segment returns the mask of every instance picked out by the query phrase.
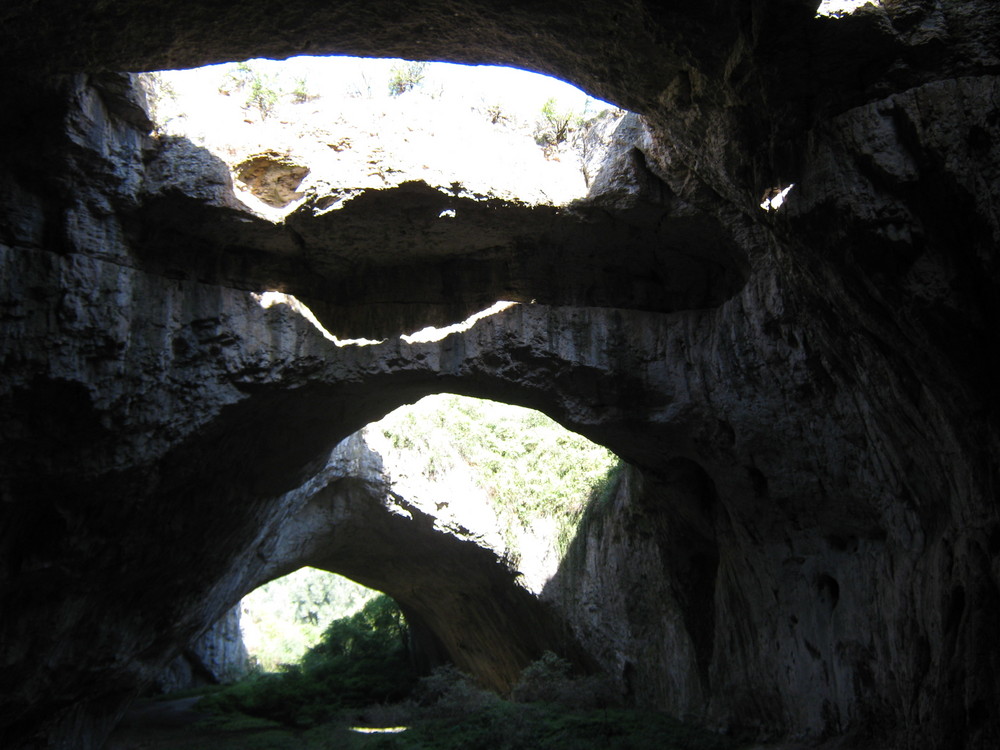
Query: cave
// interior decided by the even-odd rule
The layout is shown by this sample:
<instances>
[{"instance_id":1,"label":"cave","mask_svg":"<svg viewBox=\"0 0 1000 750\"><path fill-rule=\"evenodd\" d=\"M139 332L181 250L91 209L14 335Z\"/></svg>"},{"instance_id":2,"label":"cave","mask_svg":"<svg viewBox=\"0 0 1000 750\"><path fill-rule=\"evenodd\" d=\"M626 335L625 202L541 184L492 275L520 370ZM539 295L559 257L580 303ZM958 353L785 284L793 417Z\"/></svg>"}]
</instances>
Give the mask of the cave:
<instances>
[{"instance_id":1,"label":"cave","mask_svg":"<svg viewBox=\"0 0 1000 750\"><path fill-rule=\"evenodd\" d=\"M818 14L819 0L501 3L492 1L183 3L10 0L0 14L0 488L0 747L99 749L133 697L245 593L293 562L282 546L309 518L310 498L358 491L358 463L330 464L345 439L397 406L442 391L533 407L618 454L628 465L616 497L575 541L587 553L568 557L557 578L560 595L504 605L505 583L476 585L485 606L526 613L518 626L487 617L491 647L466 665L501 687L514 669L553 639L570 637L583 659L619 676L630 700L718 730L768 740L853 747L995 748L1000 742L1000 523L997 377L1000 313L1000 7L992 0L879 0L840 13ZM303 215L281 227L256 219L234 202L229 172L192 144L156 140L131 73L300 54L334 54L510 65L553 75L634 113L586 198L573 209L466 200L442 237L438 217L455 203L421 182L366 196L337 218ZM380 339L378 346L337 348L285 304L264 309L249 295L272 290L297 296L335 336ZM459 321L501 299L520 303L436 342L404 343L399 334ZM423 614L447 648L441 610Z\"/></svg>"}]
</instances>

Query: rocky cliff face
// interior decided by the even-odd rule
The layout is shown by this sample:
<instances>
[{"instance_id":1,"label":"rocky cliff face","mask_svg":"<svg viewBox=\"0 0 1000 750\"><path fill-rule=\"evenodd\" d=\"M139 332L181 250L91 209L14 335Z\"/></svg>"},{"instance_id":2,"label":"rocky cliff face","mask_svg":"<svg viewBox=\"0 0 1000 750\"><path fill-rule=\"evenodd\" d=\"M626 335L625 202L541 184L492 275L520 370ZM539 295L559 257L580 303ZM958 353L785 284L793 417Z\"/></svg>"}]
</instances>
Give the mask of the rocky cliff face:
<instances>
[{"instance_id":1,"label":"rocky cliff face","mask_svg":"<svg viewBox=\"0 0 1000 750\"><path fill-rule=\"evenodd\" d=\"M250 663L241 628L241 605L237 605L231 608L201 636L192 643L155 678L154 687L157 692L169 693L205 685L234 683L249 674Z\"/></svg>"},{"instance_id":2,"label":"rocky cliff face","mask_svg":"<svg viewBox=\"0 0 1000 750\"><path fill-rule=\"evenodd\" d=\"M988 0L897 0L840 19L814 18L815 2L508 4L286 4L277 19L267 5L248 1L210 14L201 5L129 1L110 6L15 3L0 13L0 55L6 70L0 113L0 414L0 743L5 747L95 747L131 695L273 567L269 543L307 503L335 444L370 420L425 393L447 390L533 406L612 449L632 464L623 492L577 541L577 568L566 562L564 600L582 639L641 701L725 727L814 740L845 735L857 745L994 748L999 742L1000 652L997 372L1000 10ZM467 205L471 222L441 243L426 213L442 208L434 191L420 184L360 201L344 225L303 214L290 232L249 217L231 201L228 176L197 150L149 141L148 124L121 77L100 73L307 50L515 63L563 75L647 117L609 168L616 176L578 212ZM448 318L497 298L529 301L438 343L336 348L286 306L263 309L248 292L270 288L300 292L338 332L387 334ZM415 217L413 254L354 264L344 236L397 209ZM779 212L759 209L762 193L796 183ZM389 232L384 248L408 243Z\"/></svg>"}]
</instances>

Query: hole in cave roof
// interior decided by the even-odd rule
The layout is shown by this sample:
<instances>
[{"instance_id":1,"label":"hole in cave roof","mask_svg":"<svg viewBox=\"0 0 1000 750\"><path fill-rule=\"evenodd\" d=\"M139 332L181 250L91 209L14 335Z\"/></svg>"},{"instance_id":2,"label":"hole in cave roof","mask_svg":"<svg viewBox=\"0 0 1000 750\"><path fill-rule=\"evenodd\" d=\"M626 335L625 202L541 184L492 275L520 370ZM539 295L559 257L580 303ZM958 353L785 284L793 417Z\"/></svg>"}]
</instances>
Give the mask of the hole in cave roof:
<instances>
[{"instance_id":1,"label":"hole in cave roof","mask_svg":"<svg viewBox=\"0 0 1000 750\"><path fill-rule=\"evenodd\" d=\"M841 18L852 14L863 7L868 6L876 7L881 5L881 0L822 0L817 8L816 15L818 17Z\"/></svg>"},{"instance_id":2,"label":"hole in cave roof","mask_svg":"<svg viewBox=\"0 0 1000 750\"><path fill-rule=\"evenodd\" d=\"M284 61L252 60L194 69L143 74L159 133L186 137L221 157L232 168L238 196L260 215L276 221L312 196L338 208L360 190L393 186L419 179L452 194L476 198L495 197L532 204L562 205L587 193L579 140L585 122L599 116L622 116L622 112L557 79L512 68L340 57L299 57Z\"/></svg>"},{"instance_id":3,"label":"hole in cave roof","mask_svg":"<svg viewBox=\"0 0 1000 750\"><path fill-rule=\"evenodd\" d=\"M309 307L292 295L276 291L270 290L262 293L250 293L251 297L262 307L266 309L276 305L285 305L305 319L327 339L339 347L348 346L366 346L384 343L386 341L362 338L350 339L341 339L330 333L319 321ZM469 330L480 320L506 310L518 303L501 300L486 308L471 315L465 320L440 328L429 326L410 334L403 334L400 338L408 344L433 342L438 341L450 334Z\"/></svg>"}]
</instances>

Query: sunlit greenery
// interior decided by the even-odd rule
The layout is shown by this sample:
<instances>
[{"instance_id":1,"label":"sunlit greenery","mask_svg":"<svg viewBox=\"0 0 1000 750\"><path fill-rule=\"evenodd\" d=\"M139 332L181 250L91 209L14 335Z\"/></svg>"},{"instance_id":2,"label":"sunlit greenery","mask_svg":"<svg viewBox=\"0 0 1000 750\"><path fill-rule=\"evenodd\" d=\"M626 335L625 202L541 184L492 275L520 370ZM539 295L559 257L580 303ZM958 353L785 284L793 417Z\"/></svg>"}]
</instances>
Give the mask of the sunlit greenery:
<instances>
[{"instance_id":1,"label":"sunlit greenery","mask_svg":"<svg viewBox=\"0 0 1000 750\"><path fill-rule=\"evenodd\" d=\"M388 89L390 96L399 96L420 86L425 78L427 63L412 61L400 61L391 68Z\"/></svg>"},{"instance_id":2,"label":"sunlit greenery","mask_svg":"<svg viewBox=\"0 0 1000 750\"><path fill-rule=\"evenodd\" d=\"M284 664L298 663L307 650L318 643L323 632L335 619L352 614L379 593L340 576L312 568L303 568L298 571L264 585L245 597L243 601L243 625L246 643L253 663L265 672L276 671Z\"/></svg>"},{"instance_id":3,"label":"sunlit greenery","mask_svg":"<svg viewBox=\"0 0 1000 750\"><path fill-rule=\"evenodd\" d=\"M280 672L259 675L206 697L202 702L206 709L229 713L238 712L295 726L309 726L329 719L342 708L402 699L411 689L417 678L409 657L407 628L404 618L393 600L383 595L369 601L354 615L334 621L324 632L319 644L308 651L298 664L284 665Z\"/></svg>"},{"instance_id":4,"label":"sunlit greenery","mask_svg":"<svg viewBox=\"0 0 1000 750\"><path fill-rule=\"evenodd\" d=\"M558 520L563 550L573 527L593 493L607 483L609 474L619 462L613 453L578 434L569 431L540 412L485 400L443 394L423 399L416 404L397 410L375 425L397 448L418 452L423 463L423 473L431 479L445 474L460 462L472 468L477 483L490 497L503 524L528 526L543 516Z\"/></svg>"}]
</instances>

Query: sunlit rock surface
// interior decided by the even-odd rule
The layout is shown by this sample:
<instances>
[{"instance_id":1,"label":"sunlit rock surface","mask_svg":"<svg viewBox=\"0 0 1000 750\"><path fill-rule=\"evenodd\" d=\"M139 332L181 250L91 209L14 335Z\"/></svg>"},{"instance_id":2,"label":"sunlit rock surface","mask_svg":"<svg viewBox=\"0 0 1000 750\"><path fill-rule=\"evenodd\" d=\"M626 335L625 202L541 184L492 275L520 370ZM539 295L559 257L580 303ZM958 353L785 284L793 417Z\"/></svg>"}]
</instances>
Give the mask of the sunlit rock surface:
<instances>
[{"instance_id":1,"label":"sunlit rock surface","mask_svg":"<svg viewBox=\"0 0 1000 750\"><path fill-rule=\"evenodd\" d=\"M998 513L997 357L1000 8L988 0L884 3L841 18L816 17L816 1L541 5L410 3L385 18L372 3L285 3L280 18L253 1L219 8L131 0L113 5L10 2L0 14L0 98L0 362L0 746L96 748L131 696L244 594L246 581L270 565L257 552L299 508L338 442L399 404L445 389L539 408L627 459L629 487L582 535L565 600L580 641L617 672L636 700L722 729L845 746L993 748L999 744L1000 520ZM577 214L453 199L419 182L350 201L336 220L304 213L281 230L232 203L227 171L188 144L149 141L147 120L122 78L100 71L154 69L248 56L330 51L520 64L569 77L596 95L647 116L621 173L636 198ZM336 347L285 305L263 309L248 291L296 291L336 333L390 337L376 347ZM408 345L393 336L437 321L451 322L500 298L523 303L438 343ZM795 184L778 211L761 211L762 195ZM349 248L387 249L370 263ZM391 212L412 208L409 224ZM460 221L438 218L450 206Z\"/></svg>"}]
</instances>

